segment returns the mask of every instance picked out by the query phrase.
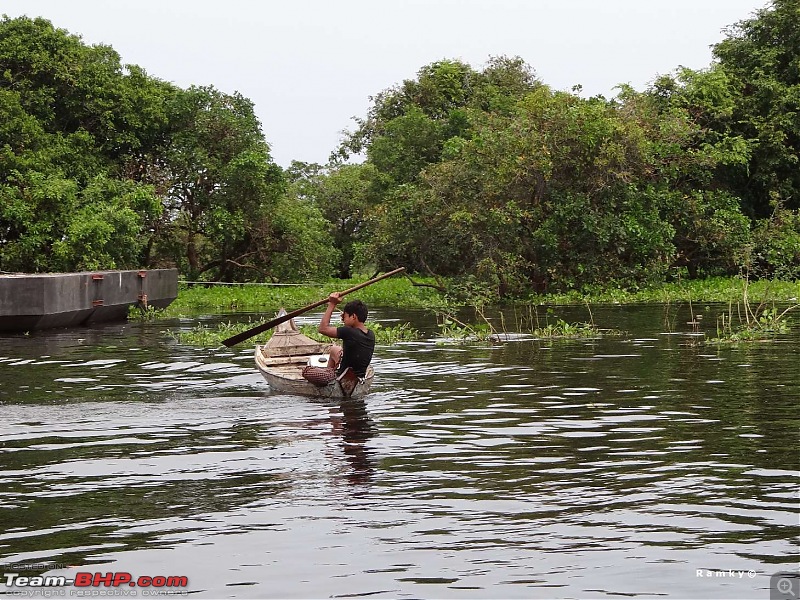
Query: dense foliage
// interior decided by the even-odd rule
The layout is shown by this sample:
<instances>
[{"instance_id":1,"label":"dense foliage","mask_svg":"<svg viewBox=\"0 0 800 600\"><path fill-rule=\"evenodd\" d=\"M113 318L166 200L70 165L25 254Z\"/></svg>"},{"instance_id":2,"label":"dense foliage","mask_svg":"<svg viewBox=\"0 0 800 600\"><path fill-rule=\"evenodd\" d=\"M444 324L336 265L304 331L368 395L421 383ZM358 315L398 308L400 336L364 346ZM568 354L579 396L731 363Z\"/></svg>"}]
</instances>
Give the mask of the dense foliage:
<instances>
[{"instance_id":1,"label":"dense foliage","mask_svg":"<svg viewBox=\"0 0 800 600\"><path fill-rule=\"evenodd\" d=\"M520 60L494 59L482 73L457 62L443 61L423 68L415 79L377 95L370 113L343 145L342 151L364 151L384 196L370 215L369 247L361 257L382 264L405 264L442 276L467 276L494 295L512 294L528 289L565 290L597 285L637 286L683 275L692 277L749 272L756 275L800 276L800 233L798 211L798 161L800 10L797 0L776 0L771 7L729 29L727 39L715 48L716 62L703 72L684 69L658 79L643 93L623 86L615 98L586 98L548 88Z\"/></svg>"},{"instance_id":2,"label":"dense foliage","mask_svg":"<svg viewBox=\"0 0 800 600\"><path fill-rule=\"evenodd\" d=\"M613 99L551 89L519 58L496 57L479 71L460 61L444 60L422 67L414 78L376 94L369 111L325 166L296 163L284 171L273 163L250 100L209 87L177 88L121 61L111 47L89 46L41 18L0 20L0 269L29 271L176 265L187 278L232 281L292 281L400 266L434 277L452 290L494 298L536 291L563 291L612 286L632 288L676 278L735 274L746 270L750 276L800 278L800 61L800 0L774 0L767 8L728 29L726 39L714 48L715 61L705 70L678 69L639 91L623 85Z\"/></svg>"},{"instance_id":3,"label":"dense foliage","mask_svg":"<svg viewBox=\"0 0 800 600\"><path fill-rule=\"evenodd\" d=\"M89 46L43 19L5 18L0 23L0 270L32 271L176 266L190 279L239 280L288 279L316 274L318 262L328 276L331 267L316 257L319 250L331 245L326 221L309 202L290 193L283 171L273 162L251 102L237 93L227 94L210 87L180 88L147 75L139 66L121 65L117 52L106 46Z\"/></svg>"}]
</instances>

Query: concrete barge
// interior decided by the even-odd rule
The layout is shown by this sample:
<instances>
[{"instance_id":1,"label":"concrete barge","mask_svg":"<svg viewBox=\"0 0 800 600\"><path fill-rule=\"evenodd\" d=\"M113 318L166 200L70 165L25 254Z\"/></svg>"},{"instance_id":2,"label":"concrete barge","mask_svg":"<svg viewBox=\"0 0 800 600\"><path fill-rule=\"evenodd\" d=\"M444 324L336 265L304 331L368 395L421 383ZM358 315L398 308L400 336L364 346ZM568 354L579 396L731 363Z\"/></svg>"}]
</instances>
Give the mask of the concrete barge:
<instances>
[{"instance_id":1,"label":"concrete barge","mask_svg":"<svg viewBox=\"0 0 800 600\"><path fill-rule=\"evenodd\" d=\"M100 271L69 273L18 274L0 275L0 332L19 332L61 327L71 327L106 321L123 320L127 317L129 307L135 305L165 308L178 296L178 269L154 269L150 270Z\"/></svg>"}]
</instances>

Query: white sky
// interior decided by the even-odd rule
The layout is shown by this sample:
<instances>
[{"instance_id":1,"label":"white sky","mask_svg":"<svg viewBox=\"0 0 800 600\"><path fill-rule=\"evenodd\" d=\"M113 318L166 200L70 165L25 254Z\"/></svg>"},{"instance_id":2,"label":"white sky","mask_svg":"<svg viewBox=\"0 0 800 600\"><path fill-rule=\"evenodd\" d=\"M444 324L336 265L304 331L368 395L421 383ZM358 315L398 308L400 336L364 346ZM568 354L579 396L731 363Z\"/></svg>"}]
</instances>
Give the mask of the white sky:
<instances>
[{"instance_id":1,"label":"white sky","mask_svg":"<svg viewBox=\"0 0 800 600\"><path fill-rule=\"evenodd\" d=\"M583 95L614 95L613 86L627 82L640 91L659 74L669 73L679 66L701 69L711 64L711 45L725 38L722 30L768 4L766 0L393 0L0 0L0 14L42 16L90 44L103 43L113 46L125 63L137 64L153 76L182 86L212 85L228 94L236 90L253 101L275 161L286 168L293 159L324 163L341 138L341 131L354 128L353 116L366 116L370 96L413 76L423 66L441 59L460 59L481 70L490 56L519 56L532 66L541 80L555 89L569 90L575 84L583 85Z\"/></svg>"}]
</instances>

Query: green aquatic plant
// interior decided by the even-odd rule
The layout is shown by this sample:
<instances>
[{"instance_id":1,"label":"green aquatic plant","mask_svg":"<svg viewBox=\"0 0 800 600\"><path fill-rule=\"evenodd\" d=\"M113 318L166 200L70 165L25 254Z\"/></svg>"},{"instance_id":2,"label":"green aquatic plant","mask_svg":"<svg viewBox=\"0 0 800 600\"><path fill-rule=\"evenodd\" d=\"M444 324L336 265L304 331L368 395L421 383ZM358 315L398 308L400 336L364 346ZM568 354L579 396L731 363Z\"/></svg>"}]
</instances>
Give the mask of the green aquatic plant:
<instances>
[{"instance_id":1,"label":"green aquatic plant","mask_svg":"<svg viewBox=\"0 0 800 600\"><path fill-rule=\"evenodd\" d=\"M590 322L580 322L570 323L556 316L551 307L540 317L538 308L534 305L521 307L514 306L514 321L510 332L504 313L500 310L496 319L490 318L484 306L473 306L478 323L467 323L457 317L453 308L447 309L441 306L435 310L437 317L437 325L443 339L438 343L457 343L494 342L507 340L514 335L521 334L534 337L551 339L560 338L564 339L594 337L613 335L623 335L622 330L599 328L594 322L590 307L587 303Z\"/></svg>"},{"instance_id":2,"label":"green aquatic plant","mask_svg":"<svg viewBox=\"0 0 800 600\"><path fill-rule=\"evenodd\" d=\"M241 323L222 322L210 327L201 323L188 330L178 331L167 331L166 334L179 343L185 345L200 347L213 347L222 346L222 341L260 324L249 320ZM373 321L368 327L375 332L376 344L390 345L402 341L412 341L420 338L420 333L409 324L405 323L391 326L385 326ZM306 336L317 341L329 343L331 339L319 333L315 325L300 325L299 330ZM251 343L265 343L272 336L273 330L268 330L251 339Z\"/></svg>"},{"instance_id":3,"label":"green aquatic plant","mask_svg":"<svg viewBox=\"0 0 800 600\"><path fill-rule=\"evenodd\" d=\"M740 277L711 277L696 280L681 279L674 282L655 284L649 287L624 289L613 287L588 286L581 291L574 291L533 296L527 299L529 304L548 305L570 305L590 303L599 304L681 303L690 301L699 302L734 302L741 298L742 286ZM751 295L762 295L766 293L777 302L792 302L800 298L800 281L760 280L748 282Z\"/></svg>"},{"instance_id":4,"label":"green aquatic plant","mask_svg":"<svg viewBox=\"0 0 800 600\"><path fill-rule=\"evenodd\" d=\"M348 289L364 281L364 277L360 278L330 280L326 282L299 284L245 284L227 285L216 283L190 286L184 283L180 285L178 297L168 308L164 316L169 317L187 314L199 310L276 312L280 307L293 308L309 304L325 297L328 293ZM404 277L393 277L358 291L353 297L361 299L371 306L388 306L421 307L437 295L429 278L415 277L414 283Z\"/></svg>"},{"instance_id":5,"label":"green aquatic plant","mask_svg":"<svg viewBox=\"0 0 800 600\"><path fill-rule=\"evenodd\" d=\"M166 330L166 334L180 344L198 347L214 347L223 346L222 341L237 334L254 327L260 323L250 321L237 323L225 322L210 326L201 323L188 330ZM268 330L251 339L253 343L264 343L272 336L272 330Z\"/></svg>"},{"instance_id":6,"label":"green aquatic plant","mask_svg":"<svg viewBox=\"0 0 800 600\"><path fill-rule=\"evenodd\" d=\"M214 347L221 344L221 339L216 331L202 324L200 324L187 331L173 331L169 330L164 333L180 344L199 347Z\"/></svg>"},{"instance_id":7,"label":"green aquatic plant","mask_svg":"<svg viewBox=\"0 0 800 600\"><path fill-rule=\"evenodd\" d=\"M419 331L413 328L409 323L405 323L389 326L383 325L377 322L371 322L366 326L375 333L376 344L389 345L403 341L412 341L420 339L421 335ZM324 342L331 342L331 338L323 335L318 332L317 326L313 325L301 325L299 328L301 332L308 337L317 341Z\"/></svg>"},{"instance_id":8,"label":"green aquatic plant","mask_svg":"<svg viewBox=\"0 0 800 600\"><path fill-rule=\"evenodd\" d=\"M620 331L608 329L604 330L599 328L592 323L581 322L575 323L569 323L561 319L557 319L554 323L550 323L544 327L531 330L530 334L538 338L578 338L595 337L603 335L621 335Z\"/></svg>"},{"instance_id":9,"label":"green aquatic plant","mask_svg":"<svg viewBox=\"0 0 800 600\"><path fill-rule=\"evenodd\" d=\"M151 305L146 307L138 304L128 306L127 320L137 322L149 322L164 317L164 309L155 307Z\"/></svg>"},{"instance_id":10,"label":"green aquatic plant","mask_svg":"<svg viewBox=\"0 0 800 600\"><path fill-rule=\"evenodd\" d=\"M490 339L492 335L496 333L488 323L468 324L464 323L453 317L443 316L437 324L441 337L450 342L456 341L461 342L482 342Z\"/></svg>"},{"instance_id":11,"label":"green aquatic plant","mask_svg":"<svg viewBox=\"0 0 800 600\"><path fill-rule=\"evenodd\" d=\"M375 333L376 339L376 343L387 345L405 341L414 341L420 339L421 335L419 331L412 327L410 323L405 323L389 326L385 326L373 321L369 326Z\"/></svg>"},{"instance_id":12,"label":"green aquatic plant","mask_svg":"<svg viewBox=\"0 0 800 600\"><path fill-rule=\"evenodd\" d=\"M428 303L425 308L436 316L436 324L441 338L438 343L450 343L457 342L461 343L478 342L489 340L496 331L490 321L486 318L484 304L476 302L472 305L477 323L467 323L465 319L459 318L458 314L463 307L458 300L444 297Z\"/></svg>"},{"instance_id":13,"label":"green aquatic plant","mask_svg":"<svg viewBox=\"0 0 800 600\"><path fill-rule=\"evenodd\" d=\"M756 304L752 300L754 294L748 277L744 277L741 292L741 297L735 304L731 301L728 306L728 311L721 314L717 321L717 336L706 341L718 345L766 341L788 332L789 328L789 316L800 304L793 304L785 308L779 308L769 286L763 289L760 301Z\"/></svg>"},{"instance_id":14,"label":"green aquatic plant","mask_svg":"<svg viewBox=\"0 0 800 600\"><path fill-rule=\"evenodd\" d=\"M731 305L728 312L722 313L717 320L717 336L706 341L709 343L721 345L738 343L766 341L788 332L790 328L787 315L800 305L793 305L781 311L775 306L752 310L737 304L735 315Z\"/></svg>"},{"instance_id":15,"label":"green aquatic plant","mask_svg":"<svg viewBox=\"0 0 800 600\"><path fill-rule=\"evenodd\" d=\"M214 284L210 286L180 284L178 298L168 307L151 315L163 318L187 317L203 312L259 311L270 317L281 307L289 309L309 304L322 298L329 292L349 288L365 279L333 280L324 283L292 284L250 284L230 285ZM604 303L623 304L652 303L679 304L690 300L696 302L729 302L741 297L741 279L717 277L700 280L683 280L640 289L600 288L588 288L582 292L575 291L528 297L513 305L516 309L521 306L596 304ZM473 290L470 296L446 297L439 294L434 279L415 276L413 281L405 277L394 277L359 291L357 296L371 306L387 306L451 311L471 306L486 307L485 297ZM800 294L800 282L780 281L756 281L750 283L751 294L761 294L769 288L771 297L780 302L796 301Z\"/></svg>"},{"instance_id":16,"label":"green aquatic plant","mask_svg":"<svg viewBox=\"0 0 800 600\"><path fill-rule=\"evenodd\" d=\"M582 322L570 323L559 318L543 327L538 327L530 329L516 328L515 333L528 335L535 338L552 339L560 338L565 339L595 337L613 335L623 335L621 331L613 329L602 329L591 323ZM446 318L439 323L440 334L445 340L440 340L439 343L467 342L504 341L510 334L505 331L500 332L493 328L488 322L475 324L466 324Z\"/></svg>"}]
</instances>

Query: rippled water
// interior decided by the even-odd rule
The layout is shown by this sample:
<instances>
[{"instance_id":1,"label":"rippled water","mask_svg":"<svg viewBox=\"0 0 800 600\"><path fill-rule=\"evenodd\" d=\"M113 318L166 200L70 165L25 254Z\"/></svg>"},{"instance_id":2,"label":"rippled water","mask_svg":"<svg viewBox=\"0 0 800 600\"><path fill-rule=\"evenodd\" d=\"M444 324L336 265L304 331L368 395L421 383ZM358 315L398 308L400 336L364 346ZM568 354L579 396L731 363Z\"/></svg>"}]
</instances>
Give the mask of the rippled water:
<instances>
[{"instance_id":1,"label":"rippled water","mask_svg":"<svg viewBox=\"0 0 800 600\"><path fill-rule=\"evenodd\" d=\"M427 342L378 348L374 392L362 402L325 402L271 393L255 369L247 343L229 352L181 347L164 334L165 323L119 325L0 337L0 571L60 575L79 571L188 576L189 590L199 597L284 598L372 597L403 598L554 598L571 597L768 598L771 574L798 568L800 339L797 331L772 343L720 349L697 344L684 315L656 306L595 309L595 322L628 331L621 337L574 341L522 341L458 348ZM425 324L423 315L382 310L377 320L395 318ZM33 563L53 563L57 568L23 569Z\"/></svg>"}]
</instances>

